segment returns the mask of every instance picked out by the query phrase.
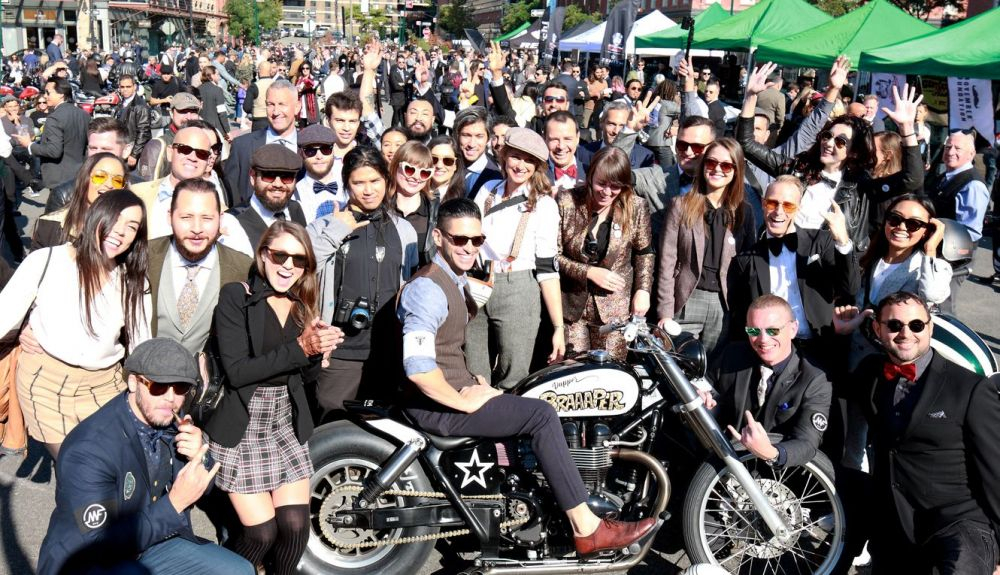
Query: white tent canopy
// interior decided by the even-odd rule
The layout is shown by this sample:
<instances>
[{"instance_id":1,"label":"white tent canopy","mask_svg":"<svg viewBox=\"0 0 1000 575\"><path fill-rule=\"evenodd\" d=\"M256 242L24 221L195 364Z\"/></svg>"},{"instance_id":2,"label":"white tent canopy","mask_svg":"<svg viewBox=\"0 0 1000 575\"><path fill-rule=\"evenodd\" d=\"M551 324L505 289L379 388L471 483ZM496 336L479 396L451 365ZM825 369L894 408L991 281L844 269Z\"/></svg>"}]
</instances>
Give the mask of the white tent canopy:
<instances>
[{"instance_id":1,"label":"white tent canopy","mask_svg":"<svg viewBox=\"0 0 1000 575\"><path fill-rule=\"evenodd\" d=\"M635 53L635 35L647 35L675 26L675 22L656 9L634 23L632 30L626 41L626 51L630 54ZM600 53L606 26L606 21L601 24L576 36L562 40L559 44L559 50L565 51L579 50L583 52L591 52Z\"/></svg>"}]
</instances>

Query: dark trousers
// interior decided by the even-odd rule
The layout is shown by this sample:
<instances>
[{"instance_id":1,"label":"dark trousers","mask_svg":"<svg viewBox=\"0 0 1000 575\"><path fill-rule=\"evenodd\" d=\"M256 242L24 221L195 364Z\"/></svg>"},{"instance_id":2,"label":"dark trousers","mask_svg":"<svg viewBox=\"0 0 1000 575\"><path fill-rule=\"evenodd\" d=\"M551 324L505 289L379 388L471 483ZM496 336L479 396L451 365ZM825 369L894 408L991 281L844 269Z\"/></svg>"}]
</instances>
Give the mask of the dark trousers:
<instances>
[{"instance_id":1,"label":"dark trousers","mask_svg":"<svg viewBox=\"0 0 1000 575\"><path fill-rule=\"evenodd\" d=\"M393 110L392 121L391 123L393 127L402 126L404 125L404 117L406 105L405 102L400 104L393 104L392 107Z\"/></svg>"},{"instance_id":2,"label":"dark trousers","mask_svg":"<svg viewBox=\"0 0 1000 575\"><path fill-rule=\"evenodd\" d=\"M920 545L909 542L901 532L891 526L887 529L875 529L869 547L872 558L872 575L892 575L904 573L908 575L992 575L998 561L998 546L995 534L989 526L975 521L962 520L940 530Z\"/></svg>"},{"instance_id":3,"label":"dark trousers","mask_svg":"<svg viewBox=\"0 0 1000 575\"><path fill-rule=\"evenodd\" d=\"M509 395L502 395L491 399L478 410L471 414L442 409L410 408L406 410L421 428L431 433L444 436L467 436L497 438L530 435L532 448L551 486L560 506L564 511L574 508L588 499L588 492L570 456L564 434L556 412L550 404L542 400Z\"/></svg>"},{"instance_id":4,"label":"dark trousers","mask_svg":"<svg viewBox=\"0 0 1000 575\"><path fill-rule=\"evenodd\" d=\"M25 255L23 244L16 224L14 203L5 193L1 199L2 203L0 206L0 251L2 251L3 244L7 244L12 256L15 261L20 261Z\"/></svg>"}]
</instances>

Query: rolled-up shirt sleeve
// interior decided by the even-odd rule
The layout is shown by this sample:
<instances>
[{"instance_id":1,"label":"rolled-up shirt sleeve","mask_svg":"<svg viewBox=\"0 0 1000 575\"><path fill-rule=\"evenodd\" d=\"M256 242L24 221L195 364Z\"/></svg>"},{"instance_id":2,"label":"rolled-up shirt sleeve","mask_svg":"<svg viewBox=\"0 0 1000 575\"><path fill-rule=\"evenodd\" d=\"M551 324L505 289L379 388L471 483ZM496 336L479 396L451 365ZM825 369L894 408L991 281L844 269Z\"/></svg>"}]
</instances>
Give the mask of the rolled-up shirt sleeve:
<instances>
[{"instance_id":1,"label":"rolled-up shirt sleeve","mask_svg":"<svg viewBox=\"0 0 1000 575\"><path fill-rule=\"evenodd\" d=\"M402 325L403 341L403 364L407 376L430 372L437 368L435 348L436 333L447 317L448 313L447 297L442 289L430 278L420 277L407 284L403 289L397 309L397 316Z\"/></svg>"},{"instance_id":2,"label":"rolled-up shirt sleeve","mask_svg":"<svg viewBox=\"0 0 1000 575\"><path fill-rule=\"evenodd\" d=\"M966 188L955 197L956 207L956 219L968 228L973 241L977 243L982 236L984 216L987 212L990 199L990 194L984 183L977 181L971 181Z\"/></svg>"}]
</instances>

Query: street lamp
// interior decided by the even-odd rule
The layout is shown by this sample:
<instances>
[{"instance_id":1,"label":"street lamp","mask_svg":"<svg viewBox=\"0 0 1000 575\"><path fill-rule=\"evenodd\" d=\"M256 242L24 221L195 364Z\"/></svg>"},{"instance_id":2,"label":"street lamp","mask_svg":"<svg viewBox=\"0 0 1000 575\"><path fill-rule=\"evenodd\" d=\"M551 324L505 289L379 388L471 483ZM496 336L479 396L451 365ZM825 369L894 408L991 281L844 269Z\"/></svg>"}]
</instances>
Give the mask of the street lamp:
<instances>
[{"instance_id":1,"label":"street lamp","mask_svg":"<svg viewBox=\"0 0 1000 575\"><path fill-rule=\"evenodd\" d=\"M45 18L45 13L40 9L38 9L35 14L35 18L37 26L38 34L38 49L45 49L44 42L44 36L42 27L42 23Z\"/></svg>"}]
</instances>

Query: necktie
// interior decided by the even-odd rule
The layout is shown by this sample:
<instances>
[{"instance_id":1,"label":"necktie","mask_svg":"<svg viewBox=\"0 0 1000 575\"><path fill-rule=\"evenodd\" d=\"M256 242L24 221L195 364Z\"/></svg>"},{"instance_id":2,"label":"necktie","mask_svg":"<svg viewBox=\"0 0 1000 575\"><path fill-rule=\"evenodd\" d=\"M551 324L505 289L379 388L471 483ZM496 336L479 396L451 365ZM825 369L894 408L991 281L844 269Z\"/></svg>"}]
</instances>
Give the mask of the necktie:
<instances>
[{"instance_id":1,"label":"necktie","mask_svg":"<svg viewBox=\"0 0 1000 575\"><path fill-rule=\"evenodd\" d=\"M898 365L891 362L885 362L883 366L883 375L887 381L892 381L898 377L902 377L911 382L916 381L916 365L913 363L902 365Z\"/></svg>"},{"instance_id":2,"label":"necktie","mask_svg":"<svg viewBox=\"0 0 1000 575\"><path fill-rule=\"evenodd\" d=\"M767 366L761 364L760 371L760 381L757 388L757 404L759 408L764 406L766 399L769 381L773 373L773 370Z\"/></svg>"},{"instance_id":3,"label":"necktie","mask_svg":"<svg viewBox=\"0 0 1000 575\"><path fill-rule=\"evenodd\" d=\"M194 313L198 305L199 296L195 279L201 267L196 264L189 264L185 266L187 277L186 282L183 287L177 301L177 308L182 330L187 330L194 316Z\"/></svg>"},{"instance_id":4,"label":"necktie","mask_svg":"<svg viewBox=\"0 0 1000 575\"><path fill-rule=\"evenodd\" d=\"M555 179L558 180L565 176L569 176L575 180L577 177L577 167L575 164L568 167L564 170L558 167L555 168Z\"/></svg>"},{"instance_id":5,"label":"necktie","mask_svg":"<svg viewBox=\"0 0 1000 575\"><path fill-rule=\"evenodd\" d=\"M328 192L334 195L336 195L338 191L338 186L337 182L333 182L325 184L318 182L313 182L313 189L314 193L319 194L319 193Z\"/></svg>"},{"instance_id":6,"label":"necktie","mask_svg":"<svg viewBox=\"0 0 1000 575\"><path fill-rule=\"evenodd\" d=\"M286 218L286 214L283 211L274 213L274 219L277 220L284 221L288 218Z\"/></svg>"},{"instance_id":7,"label":"necktie","mask_svg":"<svg viewBox=\"0 0 1000 575\"><path fill-rule=\"evenodd\" d=\"M286 140L287 139L279 138L281 139L277 139L274 143L279 144L287 148L292 149L292 145L290 141Z\"/></svg>"},{"instance_id":8,"label":"necktie","mask_svg":"<svg viewBox=\"0 0 1000 575\"><path fill-rule=\"evenodd\" d=\"M797 250L797 234L793 232L780 237L768 237L767 240L769 250L776 258L781 252L783 247L787 247L790 252L794 254Z\"/></svg>"}]
</instances>

